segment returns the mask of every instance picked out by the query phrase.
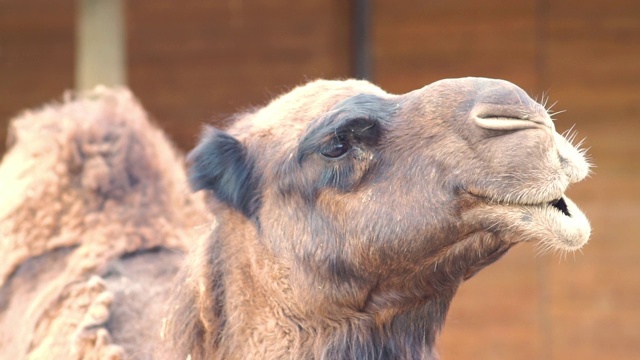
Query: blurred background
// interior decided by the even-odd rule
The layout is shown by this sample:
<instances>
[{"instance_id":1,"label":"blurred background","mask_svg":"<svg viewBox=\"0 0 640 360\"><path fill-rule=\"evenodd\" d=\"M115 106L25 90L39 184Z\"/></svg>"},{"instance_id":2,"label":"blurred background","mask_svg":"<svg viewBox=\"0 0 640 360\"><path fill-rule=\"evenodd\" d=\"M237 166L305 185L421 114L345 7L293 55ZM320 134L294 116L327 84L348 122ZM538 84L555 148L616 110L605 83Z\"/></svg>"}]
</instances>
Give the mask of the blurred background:
<instances>
[{"instance_id":1,"label":"blurred background","mask_svg":"<svg viewBox=\"0 0 640 360\"><path fill-rule=\"evenodd\" d=\"M258 0L254 1L232 0L0 0L0 138L5 139L8 121L21 110L60 98L66 89L90 87L96 83L127 84L180 148L186 151L193 146L203 123L220 124L225 117L239 110L260 105L288 89L315 78L367 78L390 92L407 92L443 78L469 76L501 77L517 84L535 98L545 94L561 113L555 125L560 132L574 126L596 165L592 178L571 188L569 194L590 218L594 232L589 244L577 254L538 254L535 245L523 244L464 284L453 303L438 347L443 359L640 359L640 0L529 0L525 1L367 0Z\"/></svg>"}]
</instances>

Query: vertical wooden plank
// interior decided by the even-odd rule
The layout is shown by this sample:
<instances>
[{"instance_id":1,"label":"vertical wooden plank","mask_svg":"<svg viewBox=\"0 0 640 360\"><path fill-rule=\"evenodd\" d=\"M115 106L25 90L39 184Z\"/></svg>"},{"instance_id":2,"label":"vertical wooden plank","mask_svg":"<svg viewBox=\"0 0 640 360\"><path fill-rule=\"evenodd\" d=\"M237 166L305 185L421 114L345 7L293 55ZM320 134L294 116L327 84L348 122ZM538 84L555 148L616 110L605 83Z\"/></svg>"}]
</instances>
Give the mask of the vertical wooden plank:
<instances>
[{"instance_id":1,"label":"vertical wooden plank","mask_svg":"<svg viewBox=\"0 0 640 360\"><path fill-rule=\"evenodd\" d=\"M129 30L128 49L131 87L162 126L183 149L189 149L194 145L202 124L210 122L222 124L227 116L243 109L263 104L271 98L294 86L315 78L342 78L350 76L350 36L349 2L314 0L298 2L279 0L244 1L240 0L213 1L205 0L189 0L189 6L170 0L127 2L127 22Z\"/></svg>"},{"instance_id":2,"label":"vertical wooden plank","mask_svg":"<svg viewBox=\"0 0 640 360\"><path fill-rule=\"evenodd\" d=\"M352 0L352 5L351 20L352 24L351 31L352 44L353 74L354 78L372 81L372 49L371 38L372 16L372 0Z\"/></svg>"},{"instance_id":3,"label":"vertical wooden plank","mask_svg":"<svg viewBox=\"0 0 640 360\"><path fill-rule=\"evenodd\" d=\"M59 98L65 90L73 87L74 21L75 9L73 0L50 1L46 0L30 0L16 1L0 0L0 155L4 153L7 126L10 119L24 109L36 106L55 98Z\"/></svg>"},{"instance_id":4,"label":"vertical wooden plank","mask_svg":"<svg viewBox=\"0 0 640 360\"><path fill-rule=\"evenodd\" d=\"M126 84L125 37L123 6L122 0L78 0L77 29L76 37L77 41L76 56L76 89L90 89L99 84L110 86Z\"/></svg>"},{"instance_id":5,"label":"vertical wooden plank","mask_svg":"<svg viewBox=\"0 0 640 360\"><path fill-rule=\"evenodd\" d=\"M535 1L500 2L496 0L479 2L473 1L462 1L450 2L441 0L433 1L410 0L401 3L385 0L373 1L374 21L373 37L374 45L374 76L377 82L390 91L405 92L443 78L471 76L497 77L506 79L518 84L527 91L535 92L536 82L535 47Z\"/></svg>"},{"instance_id":6,"label":"vertical wooden plank","mask_svg":"<svg viewBox=\"0 0 640 360\"><path fill-rule=\"evenodd\" d=\"M640 272L640 243L637 238L640 233L640 191L637 183L640 178L640 67L640 5L637 1L615 0L603 6L597 3L567 0L560 2L549 2L549 93L559 101L558 108L567 110L556 124L562 129L575 124L581 138L586 136L586 143L596 167L592 178L574 187L570 192L589 216L593 229L592 238L581 254L569 257L569 261L552 263L550 282L552 287L553 359L640 359L640 282L637 277Z\"/></svg>"},{"instance_id":7,"label":"vertical wooden plank","mask_svg":"<svg viewBox=\"0 0 640 360\"><path fill-rule=\"evenodd\" d=\"M534 244L521 244L512 249L500 260L480 272L473 278L464 283L454 299L438 345L442 359L486 359L490 360L507 359L543 359L545 351L543 339L540 333L543 326L540 322L540 297L541 293L538 270L540 263L546 259L536 256Z\"/></svg>"}]
</instances>

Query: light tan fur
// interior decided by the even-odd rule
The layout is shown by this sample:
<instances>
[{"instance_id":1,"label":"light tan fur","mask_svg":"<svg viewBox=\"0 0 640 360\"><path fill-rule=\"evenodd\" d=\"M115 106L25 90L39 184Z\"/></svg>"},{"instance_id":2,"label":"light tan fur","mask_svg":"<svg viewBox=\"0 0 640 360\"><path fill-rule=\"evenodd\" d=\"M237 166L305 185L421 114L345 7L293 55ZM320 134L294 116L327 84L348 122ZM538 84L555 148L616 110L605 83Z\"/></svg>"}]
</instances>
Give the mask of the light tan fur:
<instances>
[{"instance_id":1,"label":"light tan fur","mask_svg":"<svg viewBox=\"0 0 640 360\"><path fill-rule=\"evenodd\" d=\"M0 359L79 359L152 358L152 342L158 343L164 299L182 256L199 231L198 226L208 223L202 196L190 196L182 158L159 129L151 125L145 112L130 92L123 89L96 88L92 91L79 94L68 93L62 102L23 112L11 122L8 148L0 168ZM144 258L148 257L168 262L155 264L155 269L144 269ZM146 283L147 277L157 278L157 283ZM163 265L171 276L163 275ZM130 321L123 325L114 321Z\"/></svg>"}]
</instances>

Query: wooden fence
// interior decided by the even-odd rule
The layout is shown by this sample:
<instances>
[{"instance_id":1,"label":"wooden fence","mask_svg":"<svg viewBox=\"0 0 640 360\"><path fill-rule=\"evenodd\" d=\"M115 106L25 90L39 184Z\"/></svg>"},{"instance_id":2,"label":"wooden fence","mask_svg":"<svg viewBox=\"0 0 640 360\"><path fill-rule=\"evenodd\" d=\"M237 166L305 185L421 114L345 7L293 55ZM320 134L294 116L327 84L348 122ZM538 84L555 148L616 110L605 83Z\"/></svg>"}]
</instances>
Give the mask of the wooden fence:
<instances>
[{"instance_id":1,"label":"wooden fence","mask_svg":"<svg viewBox=\"0 0 640 360\"><path fill-rule=\"evenodd\" d=\"M547 94L558 109L566 109L555 125L562 131L575 125L580 137L585 137L595 166L593 177L568 192L590 217L594 231L590 244L578 254L537 256L533 245L522 245L463 285L453 304L439 348L443 359L640 359L640 132L640 1L615 0L604 3L593 0L472 1L418 0L325 1L243 0L213 1L131 0L123 2L124 45L126 81L157 121L185 151L194 145L202 123L220 121L235 111L260 104L295 85L316 77L341 78L364 74L389 92L406 92L444 77L483 76L508 79L536 96ZM7 121L19 111L59 97L64 90L73 88L76 81L77 27L80 7L72 0L0 0L0 138L4 138ZM364 4L367 17L355 10Z\"/></svg>"}]
</instances>

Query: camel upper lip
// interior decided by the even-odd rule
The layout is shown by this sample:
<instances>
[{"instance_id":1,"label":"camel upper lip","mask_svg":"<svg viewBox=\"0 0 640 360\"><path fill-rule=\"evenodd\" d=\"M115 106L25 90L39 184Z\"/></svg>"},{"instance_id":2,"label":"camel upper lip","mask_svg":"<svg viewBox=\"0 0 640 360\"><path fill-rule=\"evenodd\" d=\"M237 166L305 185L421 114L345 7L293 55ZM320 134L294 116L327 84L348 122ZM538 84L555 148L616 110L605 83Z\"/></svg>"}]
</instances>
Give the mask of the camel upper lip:
<instances>
[{"instance_id":1,"label":"camel upper lip","mask_svg":"<svg viewBox=\"0 0 640 360\"><path fill-rule=\"evenodd\" d=\"M550 208L568 217L572 217L572 215L565 200L565 196L563 194L562 196L551 201L544 201L537 203L527 203L509 202L493 201L496 203L504 205L520 206L529 207L527 206L542 208Z\"/></svg>"},{"instance_id":2,"label":"camel upper lip","mask_svg":"<svg viewBox=\"0 0 640 360\"><path fill-rule=\"evenodd\" d=\"M542 200L538 202L529 202L507 201L490 197L488 196L479 195L467 190L465 190L468 194L476 198L480 199L484 202L491 204L497 204L511 206L522 206L545 207L552 207L566 216L571 217L571 213L565 200L565 196L564 194L559 197L554 199L550 201L546 200Z\"/></svg>"}]
</instances>

